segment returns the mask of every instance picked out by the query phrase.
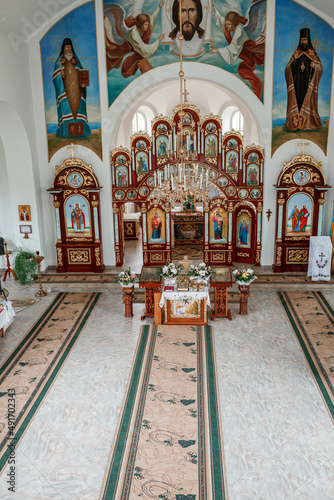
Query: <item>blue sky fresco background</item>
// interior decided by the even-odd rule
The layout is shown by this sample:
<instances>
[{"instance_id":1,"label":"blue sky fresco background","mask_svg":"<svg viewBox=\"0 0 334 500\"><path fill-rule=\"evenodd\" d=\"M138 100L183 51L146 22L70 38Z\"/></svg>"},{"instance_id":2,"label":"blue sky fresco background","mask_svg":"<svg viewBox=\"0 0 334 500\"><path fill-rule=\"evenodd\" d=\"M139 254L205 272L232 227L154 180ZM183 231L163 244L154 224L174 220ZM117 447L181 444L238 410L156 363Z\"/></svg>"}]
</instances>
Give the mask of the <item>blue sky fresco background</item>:
<instances>
[{"instance_id":1,"label":"blue sky fresco background","mask_svg":"<svg viewBox=\"0 0 334 500\"><path fill-rule=\"evenodd\" d=\"M285 124L287 96L285 73L285 68L298 45L299 39L300 29L304 27L309 27L311 34L311 41L321 61L323 67L323 71L319 85L318 109L321 120L328 119L329 114L332 72L333 48L334 38L333 29L323 20L305 8L296 3L291 0L278 0L276 4L275 43L274 68L273 97L273 126L280 126ZM316 48L315 45L316 40L318 43Z\"/></svg>"},{"instance_id":2,"label":"blue sky fresco background","mask_svg":"<svg viewBox=\"0 0 334 500\"><path fill-rule=\"evenodd\" d=\"M89 70L90 84L87 88L87 112L89 124L92 130L101 127L99 88L96 39L95 16L95 11L94 2L90 2L69 13L50 29L40 42L44 89L47 130L48 133L54 133L57 129L57 114L55 90L52 79L55 63L60 51L63 39L66 37L72 38L74 49L83 67Z\"/></svg>"}]
</instances>

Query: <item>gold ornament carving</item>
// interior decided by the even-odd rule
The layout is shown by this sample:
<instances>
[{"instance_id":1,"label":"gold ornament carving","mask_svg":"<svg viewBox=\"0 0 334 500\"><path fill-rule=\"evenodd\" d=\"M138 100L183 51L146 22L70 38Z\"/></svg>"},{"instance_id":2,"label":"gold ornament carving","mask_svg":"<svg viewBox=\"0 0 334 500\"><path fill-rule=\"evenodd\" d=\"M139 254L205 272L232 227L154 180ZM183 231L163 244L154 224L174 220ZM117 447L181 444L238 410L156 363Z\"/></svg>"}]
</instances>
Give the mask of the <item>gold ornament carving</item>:
<instances>
[{"instance_id":1,"label":"gold ornament carving","mask_svg":"<svg viewBox=\"0 0 334 500\"><path fill-rule=\"evenodd\" d=\"M69 250L69 259L70 263L75 263L73 264L80 263L90 263L90 254L89 250Z\"/></svg>"},{"instance_id":2,"label":"gold ornament carving","mask_svg":"<svg viewBox=\"0 0 334 500\"><path fill-rule=\"evenodd\" d=\"M307 262L308 260L308 249L303 249L299 250L293 249L288 249L288 263L303 262Z\"/></svg>"},{"instance_id":3,"label":"gold ornament carving","mask_svg":"<svg viewBox=\"0 0 334 500\"><path fill-rule=\"evenodd\" d=\"M151 261L156 262L162 262L163 260L163 254L156 254L152 253L151 256Z\"/></svg>"},{"instance_id":4,"label":"gold ornament carving","mask_svg":"<svg viewBox=\"0 0 334 500\"><path fill-rule=\"evenodd\" d=\"M56 209L60 207L60 202L58 201L57 201L53 202L54 209L55 207Z\"/></svg>"},{"instance_id":5,"label":"gold ornament carving","mask_svg":"<svg viewBox=\"0 0 334 500\"><path fill-rule=\"evenodd\" d=\"M98 207L99 203L99 201L92 201L91 204L93 207Z\"/></svg>"},{"instance_id":6,"label":"gold ornament carving","mask_svg":"<svg viewBox=\"0 0 334 500\"><path fill-rule=\"evenodd\" d=\"M240 257L249 257L249 254L247 253L237 252L237 256Z\"/></svg>"},{"instance_id":7,"label":"gold ornament carving","mask_svg":"<svg viewBox=\"0 0 334 500\"><path fill-rule=\"evenodd\" d=\"M222 253L211 253L211 261L214 262L225 262L225 253L221 252Z\"/></svg>"},{"instance_id":8,"label":"gold ornament carving","mask_svg":"<svg viewBox=\"0 0 334 500\"><path fill-rule=\"evenodd\" d=\"M318 204L320 205L324 205L325 203L325 199L322 199L322 198L318 200Z\"/></svg>"},{"instance_id":9,"label":"gold ornament carving","mask_svg":"<svg viewBox=\"0 0 334 500\"><path fill-rule=\"evenodd\" d=\"M57 256L58 264L59 266L63 266L63 259L62 250L61 248L57 248Z\"/></svg>"},{"instance_id":10,"label":"gold ornament carving","mask_svg":"<svg viewBox=\"0 0 334 500\"><path fill-rule=\"evenodd\" d=\"M99 248L95 248L94 254L95 252L96 265L100 266L101 265L100 256L100 252Z\"/></svg>"},{"instance_id":11,"label":"gold ornament carving","mask_svg":"<svg viewBox=\"0 0 334 500\"><path fill-rule=\"evenodd\" d=\"M276 264L277 266L281 266L282 264L282 247L278 247L277 249L276 256Z\"/></svg>"}]
</instances>

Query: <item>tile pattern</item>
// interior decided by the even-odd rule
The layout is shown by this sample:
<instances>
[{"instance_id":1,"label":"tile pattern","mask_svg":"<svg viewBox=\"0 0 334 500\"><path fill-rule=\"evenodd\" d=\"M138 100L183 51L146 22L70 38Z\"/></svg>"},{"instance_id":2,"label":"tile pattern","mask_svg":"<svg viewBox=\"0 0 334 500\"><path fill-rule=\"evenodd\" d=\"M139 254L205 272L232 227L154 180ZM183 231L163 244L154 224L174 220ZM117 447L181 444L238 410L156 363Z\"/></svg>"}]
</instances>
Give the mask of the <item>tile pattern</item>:
<instances>
[{"instance_id":1,"label":"tile pattern","mask_svg":"<svg viewBox=\"0 0 334 500\"><path fill-rule=\"evenodd\" d=\"M215 320L214 329L228 491L230 500L330 500L334 498L334 428L296 338L279 302L273 287L261 290L253 287L248 304L248 316L238 316L238 304L230 304L233 320ZM142 304L134 304L134 318L125 319L120 289L104 287L104 294L67 360L60 374L26 433L17 451L16 494L8 491L7 479L8 467L0 478L0 499L45 500L51 499L97 500L117 423L141 324ZM29 307L17 312L14 323L0 342L0 357L4 360L56 295L52 286L52 292ZM23 287L9 280L5 283L11 297L19 299L33 297L38 289L37 285ZM334 304L334 292L330 282L327 290L321 289L332 308ZM153 323L147 317L145 323Z\"/></svg>"}]
</instances>

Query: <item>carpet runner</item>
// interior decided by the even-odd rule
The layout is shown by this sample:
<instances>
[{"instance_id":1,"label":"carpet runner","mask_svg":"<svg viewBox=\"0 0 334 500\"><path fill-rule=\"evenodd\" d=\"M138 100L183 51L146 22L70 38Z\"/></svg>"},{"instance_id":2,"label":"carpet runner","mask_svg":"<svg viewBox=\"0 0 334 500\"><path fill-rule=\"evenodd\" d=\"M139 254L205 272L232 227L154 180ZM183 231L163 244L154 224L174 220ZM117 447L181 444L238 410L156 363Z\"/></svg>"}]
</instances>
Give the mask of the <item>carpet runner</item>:
<instances>
[{"instance_id":1,"label":"carpet runner","mask_svg":"<svg viewBox=\"0 0 334 500\"><path fill-rule=\"evenodd\" d=\"M7 463L11 450L15 449L67 358L100 297L102 293L59 293L50 305L0 368L0 473Z\"/></svg>"},{"instance_id":2,"label":"carpet runner","mask_svg":"<svg viewBox=\"0 0 334 500\"><path fill-rule=\"evenodd\" d=\"M166 500L223 500L227 498L224 465L213 337L212 329L208 326L146 326L142 327L123 405L100 496L104 500L119 499L124 500L136 498Z\"/></svg>"},{"instance_id":3,"label":"carpet runner","mask_svg":"<svg viewBox=\"0 0 334 500\"><path fill-rule=\"evenodd\" d=\"M296 291L294 292L277 292L283 306L305 356L324 401L331 416L334 422L334 351L333 347L334 343L334 311L321 292L304 291Z\"/></svg>"}]
</instances>

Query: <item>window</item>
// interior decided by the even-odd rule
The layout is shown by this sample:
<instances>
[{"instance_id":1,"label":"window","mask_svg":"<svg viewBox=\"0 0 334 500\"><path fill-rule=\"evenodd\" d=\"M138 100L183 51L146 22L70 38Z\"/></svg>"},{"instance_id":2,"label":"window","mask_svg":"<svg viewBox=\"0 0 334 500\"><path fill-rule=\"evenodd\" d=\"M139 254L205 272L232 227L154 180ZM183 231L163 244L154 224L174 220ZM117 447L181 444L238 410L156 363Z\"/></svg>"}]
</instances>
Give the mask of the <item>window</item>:
<instances>
[{"instance_id":1,"label":"window","mask_svg":"<svg viewBox=\"0 0 334 500\"><path fill-rule=\"evenodd\" d=\"M136 133L140 131L147 132L148 132L147 127L147 121L145 116L142 112L138 111L137 111L134 116L132 122L132 133Z\"/></svg>"},{"instance_id":2,"label":"window","mask_svg":"<svg viewBox=\"0 0 334 500\"><path fill-rule=\"evenodd\" d=\"M244 128L244 120L243 116L239 110L233 113L231 119L231 128L235 130L241 132L239 133L243 134Z\"/></svg>"}]
</instances>

